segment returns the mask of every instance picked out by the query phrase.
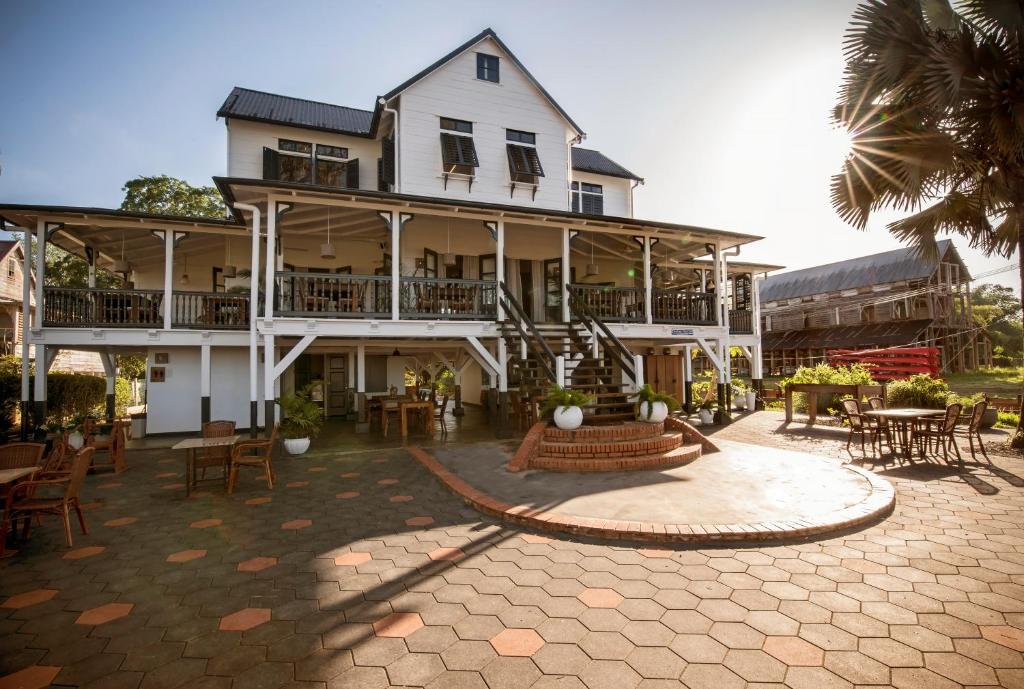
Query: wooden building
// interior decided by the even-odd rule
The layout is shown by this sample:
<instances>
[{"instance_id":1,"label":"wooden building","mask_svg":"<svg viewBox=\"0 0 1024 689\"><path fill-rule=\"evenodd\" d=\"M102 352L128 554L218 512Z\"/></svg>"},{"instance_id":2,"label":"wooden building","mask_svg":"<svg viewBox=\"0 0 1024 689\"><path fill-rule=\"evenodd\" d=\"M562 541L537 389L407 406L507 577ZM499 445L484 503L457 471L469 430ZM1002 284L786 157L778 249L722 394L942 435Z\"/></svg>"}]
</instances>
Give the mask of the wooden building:
<instances>
[{"instance_id":1,"label":"wooden building","mask_svg":"<svg viewBox=\"0 0 1024 689\"><path fill-rule=\"evenodd\" d=\"M938 347L943 372L965 372L991 363L991 345L984 332L974 329L970 302L971 276L951 240L938 241L938 259L924 259L910 247L770 276L760 283L760 293L763 340L763 364L767 375L790 375L797 367L814 365L825 360L830 349L866 349L912 345Z\"/></svg>"}]
</instances>

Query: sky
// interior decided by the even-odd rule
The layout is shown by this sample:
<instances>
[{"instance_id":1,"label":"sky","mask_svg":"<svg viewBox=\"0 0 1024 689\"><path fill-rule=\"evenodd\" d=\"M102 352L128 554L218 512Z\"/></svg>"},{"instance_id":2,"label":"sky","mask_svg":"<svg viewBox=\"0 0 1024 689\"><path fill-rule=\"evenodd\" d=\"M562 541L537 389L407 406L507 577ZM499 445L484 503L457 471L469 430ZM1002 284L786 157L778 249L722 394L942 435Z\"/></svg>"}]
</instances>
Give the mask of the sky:
<instances>
[{"instance_id":1,"label":"sky","mask_svg":"<svg viewBox=\"0 0 1024 689\"><path fill-rule=\"evenodd\" d=\"M634 196L636 217L745 232L766 238L742 249L742 259L802 268L900 247L884 228L897 214L878 214L863 232L846 225L829 206L829 177L840 169L848 141L828 120L842 75L842 38L856 3L851 0L610 1L414 2L391 0L263 2L256 0L171 3L0 0L4 30L0 45L0 202L118 207L124 181L142 175L168 174L201 185L226 171L226 134L215 113L234 85L366 109L382 94L488 26L492 28L589 135L583 145L599 150L647 180ZM956 243L973 275L1008 266L1012 259L986 258L959 239ZM984 280L1019 287L1019 273L1014 270Z\"/></svg>"}]
</instances>

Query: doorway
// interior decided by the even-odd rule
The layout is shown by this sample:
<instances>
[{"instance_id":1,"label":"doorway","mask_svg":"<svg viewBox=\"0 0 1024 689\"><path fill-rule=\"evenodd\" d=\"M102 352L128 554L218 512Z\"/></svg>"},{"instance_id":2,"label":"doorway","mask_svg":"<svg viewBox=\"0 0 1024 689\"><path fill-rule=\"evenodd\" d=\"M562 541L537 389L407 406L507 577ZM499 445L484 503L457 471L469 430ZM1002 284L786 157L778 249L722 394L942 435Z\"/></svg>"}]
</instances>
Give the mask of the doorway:
<instances>
[{"instance_id":1,"label":"doorway","mask_svg":"<svg viewBox=\"0 0 1024 689\"><path fill-rule=\"evenodd\" d=\"M350 400L348 381L348 354L328 354L326 364L326 390L325 411L327 416L338 416L345 415L349 412Z\"/></svg>"},{"instance_id":2,"label":"doorway","mask_svg":"<svg viewBox=\"0 0 1024 689\"><path fill-rule=\"evenodd\" d=\"M519 260L520 293L520 303L530 321L536 321L533 305L534 301L534 294L531 261L527 260Z\"/></svg>"}]
</instances>

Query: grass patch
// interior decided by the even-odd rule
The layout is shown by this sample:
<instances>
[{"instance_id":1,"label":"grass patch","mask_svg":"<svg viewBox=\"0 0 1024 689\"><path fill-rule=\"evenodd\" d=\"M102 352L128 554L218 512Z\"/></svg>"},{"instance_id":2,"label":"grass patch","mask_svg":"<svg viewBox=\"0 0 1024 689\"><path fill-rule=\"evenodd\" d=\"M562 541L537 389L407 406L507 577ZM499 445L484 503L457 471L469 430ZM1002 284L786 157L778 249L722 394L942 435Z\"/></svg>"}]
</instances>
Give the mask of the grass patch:
<instances>
[{"instance_id":1,"label":"grass patch","mask_svg":"<svg viewBox=\"0 0 1024 689\"><path fill-rule=\"evenodd\" d=\"M983 392L999 397L1014 397L1020 393L1024 387L1024 368L1016 367L992 367L968 373L952 374L944 376L952 391L958 394L967 395Z\"/></svg>"}]
</instances>

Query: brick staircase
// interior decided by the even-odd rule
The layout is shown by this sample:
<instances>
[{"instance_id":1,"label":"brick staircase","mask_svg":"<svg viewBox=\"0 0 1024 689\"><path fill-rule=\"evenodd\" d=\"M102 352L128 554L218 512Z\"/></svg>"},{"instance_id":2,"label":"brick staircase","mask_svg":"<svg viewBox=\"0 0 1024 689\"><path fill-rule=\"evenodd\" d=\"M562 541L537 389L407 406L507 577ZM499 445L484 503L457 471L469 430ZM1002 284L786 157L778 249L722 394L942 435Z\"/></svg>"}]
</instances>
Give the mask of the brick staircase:
<instances>
[{"instance_id":1,"label":"brick staircase","mask_svg":"<svg viewBox=\"0 0 1024 689\"><path fill-rule=\"evenodd\" d=\"M702 456L702 446L698 443L686 443L682 431L666 431L664 424L630 421L608 425L586 426L570 431L564 431L552 426L544 427L534 454L528 461L528 468L568 472L622 471L652 469L688 463Z\"/></svg>"}]
</instances>

